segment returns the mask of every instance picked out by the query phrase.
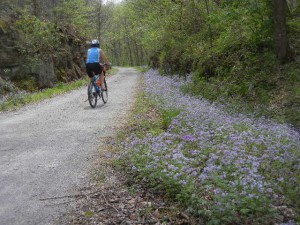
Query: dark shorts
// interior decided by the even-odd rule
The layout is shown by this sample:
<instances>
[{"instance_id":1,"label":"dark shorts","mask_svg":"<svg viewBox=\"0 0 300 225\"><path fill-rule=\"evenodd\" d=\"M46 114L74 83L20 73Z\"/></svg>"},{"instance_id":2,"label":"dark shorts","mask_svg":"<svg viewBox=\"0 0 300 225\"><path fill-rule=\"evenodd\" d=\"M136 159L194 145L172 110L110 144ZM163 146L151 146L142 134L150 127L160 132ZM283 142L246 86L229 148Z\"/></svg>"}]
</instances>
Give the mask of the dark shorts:
<instances>
[{"instance_id":1,"label":"dark shorts","mask_svg":"<svg viewBox=\"0 0 300 225\"><path fill-rule=\"evenodd\" d=\"M100 74L102 72L103 68L99 63L89 63L87 64L86 65L86 70L89 77L93 77L93 75L96 75ZM94 74L93 73L94 71Z\"/></svg>"}]
</instances>

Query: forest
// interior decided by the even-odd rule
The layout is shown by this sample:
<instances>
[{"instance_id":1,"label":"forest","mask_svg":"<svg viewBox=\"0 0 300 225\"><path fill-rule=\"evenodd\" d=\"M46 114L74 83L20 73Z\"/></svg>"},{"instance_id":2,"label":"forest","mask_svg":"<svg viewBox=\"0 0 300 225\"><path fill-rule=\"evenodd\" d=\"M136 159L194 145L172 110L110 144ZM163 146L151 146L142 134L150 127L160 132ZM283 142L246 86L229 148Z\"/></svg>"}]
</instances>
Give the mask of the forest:
<instances>
[{"instance_id":1,"label":"forest","mask_svg":"<svg viewBox=\"0 0 300 225\"><path fill-rule=\"evenodd\" d=\"M114 65L127 66L147 66L159 69L160 74L186 76L193 75L192 82L184 88L187 93L203 97L209 100L228 104L239 110L255 111L262 115L292 124L296 129L300 127L299 110L300 80L299 61L300 5L298 0L138 0L125 0L120 2L96 0L11 0L1 0L0 11L0 92L2 100L10 93L16 90L36 91L42 88L52 87L59 82L68 82L85 77L83 57L91 39L99 38L102 48Z\"/></svg>"},{"instance_id":2,"label":"forest","mask_svg":"<svg viewBox=\"0 0 300 225\"><path fill-rule=\"evenodd\" d=\"M145 91L137 102L148 108L151 115L136 115L135 120L128 129L125 140L118 144L127 154L124 160L131 173L161 189L170 197L181 203L186 210L205 224L297 224L300 220L299 189L300 185L299 168L300 88L300 0L125 0L121 1L85 0L0 0L0 105L8 99L19 98L20 94L35 92L75 81L86 77L84 57L92 39L99 39L101 47L114 66L130 66L144 69L143 83ZM152 114L161 116L158 121L152 120ZM140 134L136 124L144 126Z\"/></svg>"}]
</instances>

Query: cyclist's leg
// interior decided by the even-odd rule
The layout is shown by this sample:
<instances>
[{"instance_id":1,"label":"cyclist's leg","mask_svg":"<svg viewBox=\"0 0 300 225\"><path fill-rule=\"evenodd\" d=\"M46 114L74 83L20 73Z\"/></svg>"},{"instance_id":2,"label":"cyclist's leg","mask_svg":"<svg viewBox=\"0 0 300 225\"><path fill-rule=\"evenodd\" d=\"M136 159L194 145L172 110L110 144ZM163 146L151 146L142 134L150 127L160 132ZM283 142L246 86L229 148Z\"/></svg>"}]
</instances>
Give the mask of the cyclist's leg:
<instances>
[{"instance_id":1,"label":"cyclist's leg","mask_svg":"<svg viewBox=\"0 0 300 225\"><path fill-rule=\"evenodd\" d=\"M105 90L106 89L104 83L104 72L102 71L100 76L101 86L102 90Z\"/></svg>"},{"instance_id":2,"label":"cyclist's leg","mask_svg":"<svg viewBox=\"0 0 300 225\"><path fill-rule=\"evenodd\" d=\"M105 90L104 79L104 67L100 64L99 63L100 67L100 76L101 86L102 90Z\"/></svg>"},{"instance_id":3,"label":"cyclist's leg","mask_svg":"<svg viewBox=\"0 0 300 225\"><path fill-rule=\"evenodd\" d=\"M90 81L93 81L95 74L92 70L92 74L93 75L89 76Z\"/></svg>"}]
</instances>

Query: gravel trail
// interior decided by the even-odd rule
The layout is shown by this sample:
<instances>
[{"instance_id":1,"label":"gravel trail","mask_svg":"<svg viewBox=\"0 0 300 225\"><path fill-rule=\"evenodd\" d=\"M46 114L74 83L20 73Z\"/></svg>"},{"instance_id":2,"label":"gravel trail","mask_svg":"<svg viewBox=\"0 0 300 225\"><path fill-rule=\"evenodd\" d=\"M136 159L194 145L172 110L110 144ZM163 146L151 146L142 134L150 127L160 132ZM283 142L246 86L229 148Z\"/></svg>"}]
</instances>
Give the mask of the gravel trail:
<instances>
[{"instance_id":1,"label":"gravel trail","mask_svg":"<svg viewBox=\"0 0 300 225\"><path fill-rule=\"evenodd\" d=\"M98 151L104 137L112 135L115 127L122 123L127 114L129 109L133 102L139 78L138 72L131 68L119 68L119 73L107 79L109 90L109 100L105 105L100 101L95 109L91 109L87 100L86 87L71 92L36 104L27 106L20 110L13 112L0 113L0 225L50 224L63 213L67 210L71 203L69 196L79 194L75 191L83 185L92 166L92 162Z\"/></svg>"}]
</instances>

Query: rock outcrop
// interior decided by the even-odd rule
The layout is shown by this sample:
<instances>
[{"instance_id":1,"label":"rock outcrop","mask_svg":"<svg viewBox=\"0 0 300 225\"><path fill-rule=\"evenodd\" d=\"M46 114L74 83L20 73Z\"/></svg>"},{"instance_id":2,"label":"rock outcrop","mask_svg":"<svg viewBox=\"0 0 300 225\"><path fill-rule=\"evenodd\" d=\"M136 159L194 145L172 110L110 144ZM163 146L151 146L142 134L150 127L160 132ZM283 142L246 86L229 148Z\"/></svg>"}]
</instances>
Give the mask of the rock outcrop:
<instances>
[{"instance_id":1,"label":"rock outcrop","mask_svg":"<svg viewBox=\"0 0 300 225\"><path fill-rule=\"evenodd\" d=\"M43 53L41 57L36 57L39 53L35 53L35 59L28 63L28 59L32 56L23 54L19 51L19 47L22 37L20 32L15 28L14 24L18 19L19 15L7 6L0 9L0 75L4 80L8 80L16 82L21 80L25 80L29 78L34 78L39 88L46 88L51 87L58 81L68 82L86 76L85 72L83 59L86 49L86 40L78 34L74 28L70 27L60 27L55 30L61 38L59 46L56 52L47 54Z\"/></svg>"}]
</instances>

